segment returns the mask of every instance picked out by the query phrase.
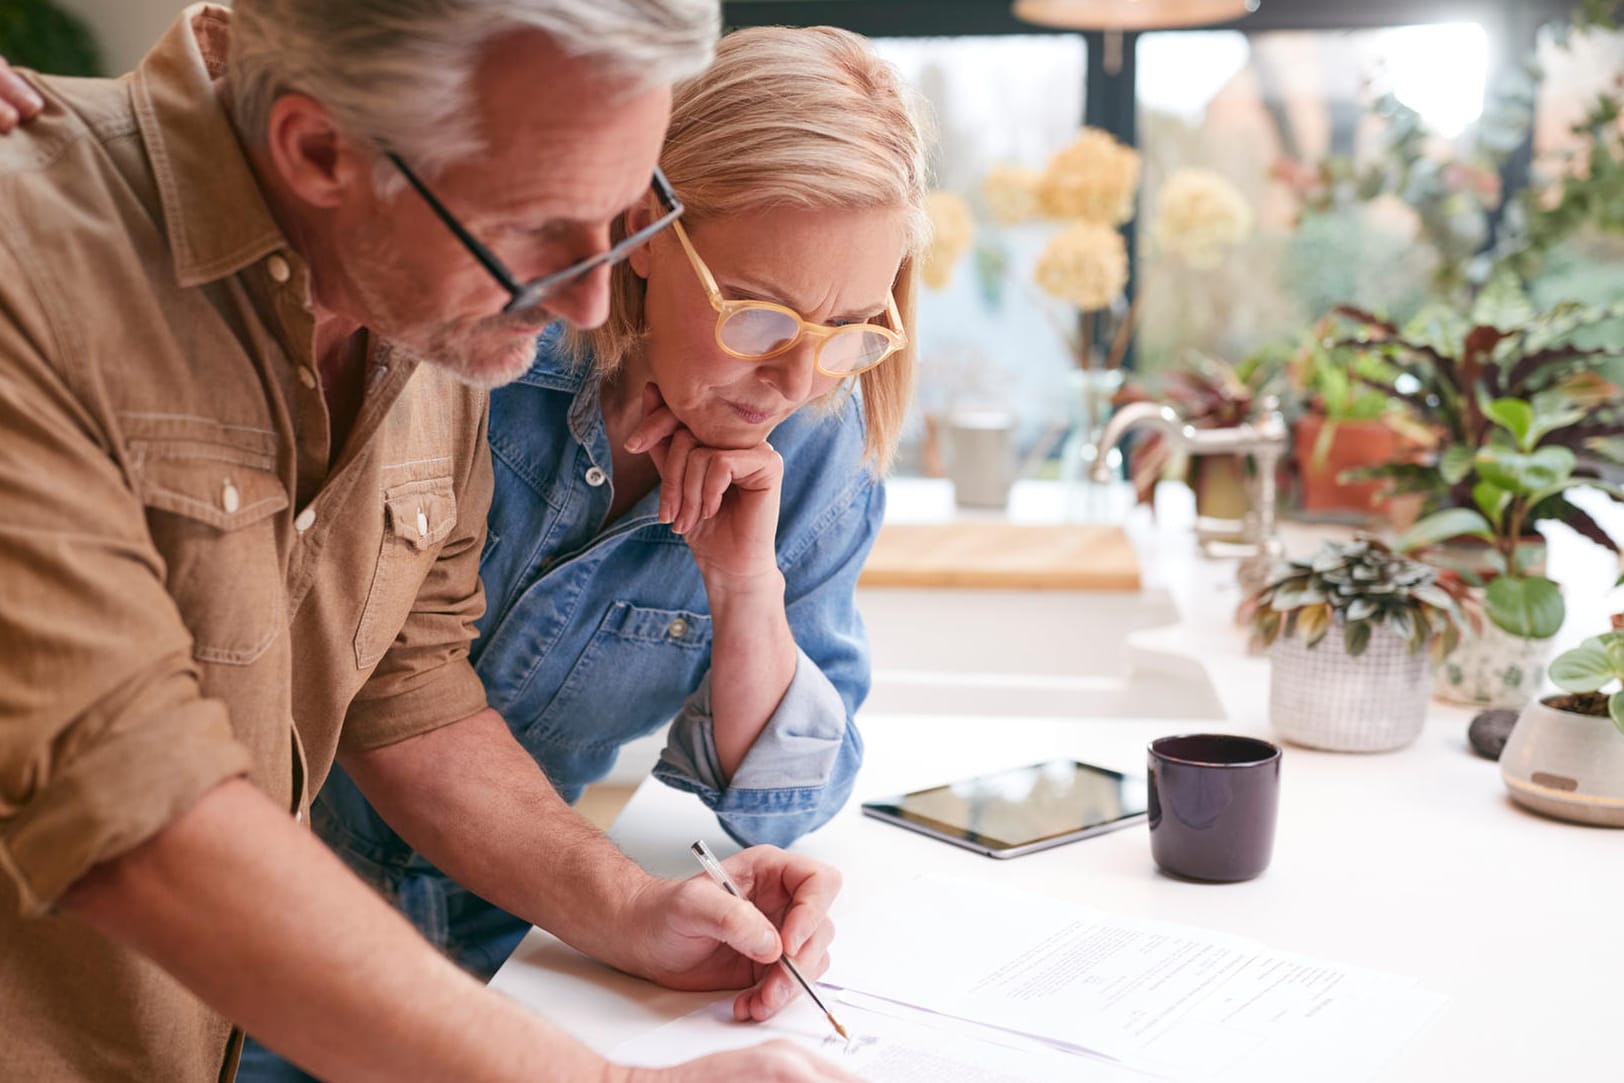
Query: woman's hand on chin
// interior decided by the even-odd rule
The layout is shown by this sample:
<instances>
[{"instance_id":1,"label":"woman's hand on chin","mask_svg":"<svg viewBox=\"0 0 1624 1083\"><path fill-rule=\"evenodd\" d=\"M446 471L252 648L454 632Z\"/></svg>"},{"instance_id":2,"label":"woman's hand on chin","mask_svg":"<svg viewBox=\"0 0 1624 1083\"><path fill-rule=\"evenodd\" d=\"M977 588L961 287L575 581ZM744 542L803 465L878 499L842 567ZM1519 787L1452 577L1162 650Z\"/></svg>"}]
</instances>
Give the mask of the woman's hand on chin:
<instances>
[{"instance_id":1,"label":"woman's hand on chin","mask_svg":"<svg viewBox=\"0 0 1624 1083\"><path fill-rule=\"evenodd\" d=\"M674 415L652 383L643 392L643 418L627 442L628 451L648 451L661 477L659 518L687 540L709 588L751 589L777 580L775 547L783 473L782 457L765 441L746 449L723 449L706 446Z\"/></svg>"}]
</instances>

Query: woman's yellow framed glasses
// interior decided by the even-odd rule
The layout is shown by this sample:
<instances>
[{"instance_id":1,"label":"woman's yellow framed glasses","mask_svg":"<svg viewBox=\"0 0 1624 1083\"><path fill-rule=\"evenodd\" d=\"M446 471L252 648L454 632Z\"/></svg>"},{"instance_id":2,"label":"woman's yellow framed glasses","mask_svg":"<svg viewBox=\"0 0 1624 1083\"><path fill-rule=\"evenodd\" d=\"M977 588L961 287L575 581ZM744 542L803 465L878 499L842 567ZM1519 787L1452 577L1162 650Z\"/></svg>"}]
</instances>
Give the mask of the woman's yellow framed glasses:
<instances>
[{"instance_id":1,"label":"woman's yellow framed glasses","mask_svg":"<svg viewBox=\"0 0 1624 1083\"><path fill-rule=\"evenodd\" d=\"M887 297L887 316L893 327L865 323L831 327L806 321L799 313L782 305L765 301L724 299L714 277L693 246L680 222L673 222L673 230L684 249L718 318L715 329L716 344L728 355L743 360L767 360L789 351L804 337L815 339L814 364L819 372L836 378L854 375L873 368L904 347L908 340L893 296Z\"/></svg>"}]
</instances>

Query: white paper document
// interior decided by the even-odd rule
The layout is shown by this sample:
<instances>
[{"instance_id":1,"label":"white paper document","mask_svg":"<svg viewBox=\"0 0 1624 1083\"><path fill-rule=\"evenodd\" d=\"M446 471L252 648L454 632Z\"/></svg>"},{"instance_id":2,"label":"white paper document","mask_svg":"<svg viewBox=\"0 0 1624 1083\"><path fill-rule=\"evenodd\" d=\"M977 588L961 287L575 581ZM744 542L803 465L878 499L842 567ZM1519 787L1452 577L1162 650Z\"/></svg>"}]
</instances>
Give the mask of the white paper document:
<instances>
[{"instance_id":1,"label":"white paper document","mask_svg":"<svg viewBox=\"0 0 1624 1083\"><path fill-rule=\"evenodd\" d=\"M853 1038L849 1043L832 1034L828 1021L803 997L766 1023L740 1023L732 1020L732 995L613 1049L609 1059L622 1064L645 1067L667 1066L722 1051L779 1039L791 1040L857 1076L878 1083L1053 1083L1062 1079L1095 1083L1154 1083L1153 1079L1092 1058L1065 1052L1014 1036L983 1037L984 1032L970 1024L883 1002L874 1010L859 1002L828 1001Z\"/></svg>"},{"instance_id":2,"label":"white paper document","mask_svg":"<svg viewBox=\"0 0 1624 1083\"><path fill-rule=\"evenodd\" d=\"M1108 915L1027 894L1007 892L977 883L920 878L844 919L827 985L1046 1040L1056 1046L1112 1058L1123 1067L1180 1080L1259 1081L1312 1079L1325 1083L1367 1079L1428 1020L1444 998L1418 988L1412 980L1270 950L1255 941L1185 926Z\"/></svg>"}]
</instances>

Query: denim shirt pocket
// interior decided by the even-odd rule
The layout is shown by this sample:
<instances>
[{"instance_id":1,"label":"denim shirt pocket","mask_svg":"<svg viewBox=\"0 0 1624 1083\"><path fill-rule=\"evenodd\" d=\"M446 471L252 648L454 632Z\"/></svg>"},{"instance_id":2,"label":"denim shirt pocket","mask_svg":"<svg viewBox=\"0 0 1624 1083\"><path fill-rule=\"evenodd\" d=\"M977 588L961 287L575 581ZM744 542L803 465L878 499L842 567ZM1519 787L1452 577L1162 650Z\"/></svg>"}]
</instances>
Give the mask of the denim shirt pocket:
<instances>
[{"instance_id":1,"label":"denim shirt pocket","mask_svg":"<svg viewBox=\"0 0 1624 1083\"><path fill-rule=\"evenodd\" d=\"M697 686L709 662L712 629L710 616L686 610L643 607L617 600L611 604L587 644L541 713L517 730L520 741L545 766L571 775L568 764L550 761L594 754L612 754L603 769L613 764L612 755L624 742L651 732L670 721ZM554 777L555 784L579 783L590 779Z\"/></svg>"}]
</instances>

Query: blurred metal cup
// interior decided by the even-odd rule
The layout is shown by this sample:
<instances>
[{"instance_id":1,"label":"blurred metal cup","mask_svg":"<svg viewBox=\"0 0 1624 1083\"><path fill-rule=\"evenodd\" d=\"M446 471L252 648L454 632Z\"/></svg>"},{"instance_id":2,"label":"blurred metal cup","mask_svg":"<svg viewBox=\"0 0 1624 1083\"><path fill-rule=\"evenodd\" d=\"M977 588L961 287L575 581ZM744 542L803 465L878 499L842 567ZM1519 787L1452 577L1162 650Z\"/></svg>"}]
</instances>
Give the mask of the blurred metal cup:
<instances>
[{"instance_id":1,"label":"blurred metal cup","mask_svg":"<svg viewBox=\"0 0 1624 1083\"><path fill-rule=\"evenodd\" d=\"M1006 507L1015 472L1015 458L1013 437L1014 419L1008 412L985 410L955 412L947 420L947 470L954 487L956 504L963 507L1000 509Z\"/></svg>"}]
</instances>

